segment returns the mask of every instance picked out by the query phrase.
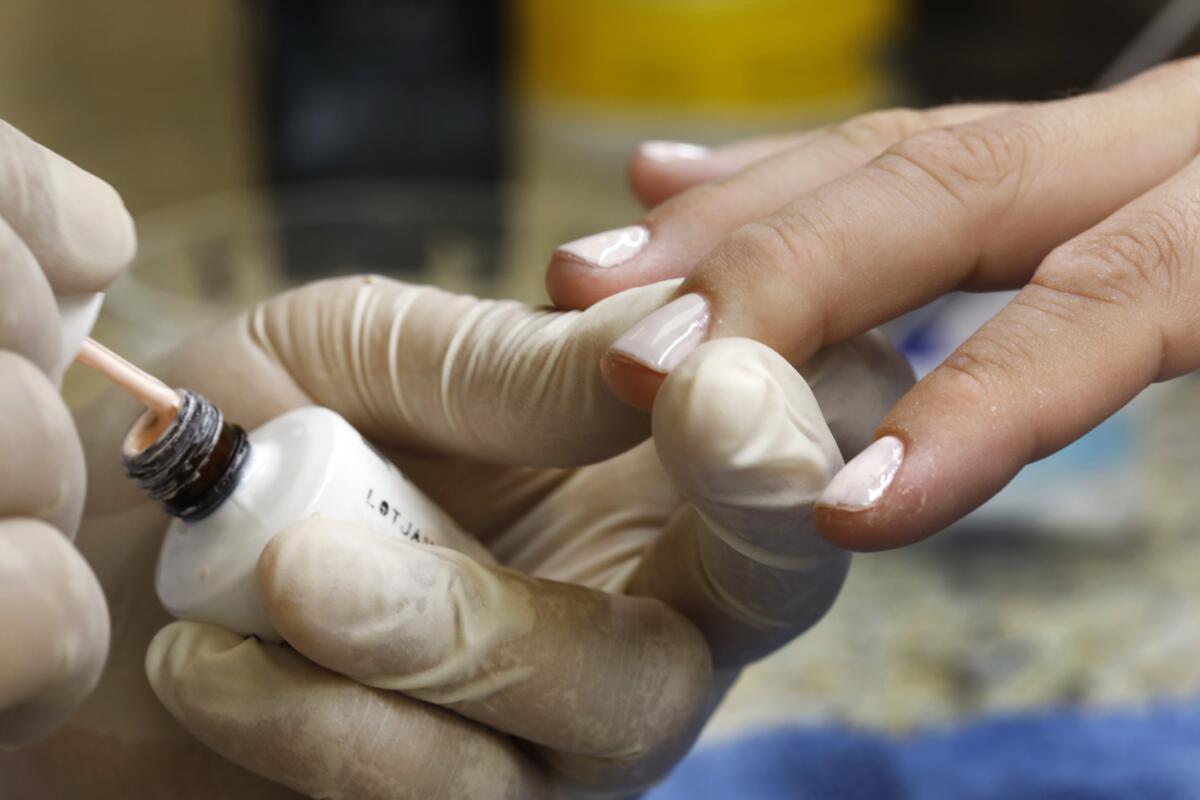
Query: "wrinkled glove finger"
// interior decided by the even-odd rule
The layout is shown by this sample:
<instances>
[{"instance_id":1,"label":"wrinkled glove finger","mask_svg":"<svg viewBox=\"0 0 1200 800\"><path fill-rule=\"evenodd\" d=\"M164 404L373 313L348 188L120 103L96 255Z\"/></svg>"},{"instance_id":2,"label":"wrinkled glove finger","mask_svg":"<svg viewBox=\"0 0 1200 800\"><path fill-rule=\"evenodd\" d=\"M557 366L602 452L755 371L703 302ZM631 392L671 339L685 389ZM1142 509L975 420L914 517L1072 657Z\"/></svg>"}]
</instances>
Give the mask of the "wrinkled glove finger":
<instances>
[{"instance_id":1,"label":"wrinkled glove finger","mask_svg":"<svg viewBox=\"0 0 1200 800\"><path fill-rule=\"evenodd\" d=\"M597 790L637 786L659 777L690 746L709 700L711 675L707 647L693 626L658 601L610 594L579 586L536 579L499 567L482 565L457 552L368 534L335 521L315 518L296 524L273 540L259 561L259 586L268 615L287 642L320 665L371 686L401 692L541 746L540 755L569 784Z\"/></svg>"},{"instance_id":2,"label":"wrinkled glove finger","mask_svg":"<svg viewBox=\"0 0 1200 800\"><path fill-rule=\"evenodd\" d=\"M629 587L632 593L656 597L687 616L706 634L717 670L737 668L777 648L816 622L834 602L848 567L848 556L814 531L811 506L844 461L807 382L779 355L750 339L710 342L696 350L670 374L656 401L653 416L654 438L662 464L689 504L680 509L653 544Z\"/></svg>"},{"instance_id":3,"label":"wrinkled glove finger","mask_svg":"<svg viewBox=\"0 0 1200 800\"><path fill-rule=\"evenodd\" d=\"M13 353L0 351L0 518L15 516L38 518L52 524L68 537L74 538L82 510L85 481L85 473L81 447L70 415L50 380L30 362Z\"/></svg>"},{"instance_id":4,"label":"wrinkled glove finger","mask_svg":"<svg viewBox=\"0 0 1200 800\"><path fill-rule=\"evenodd\" d=\"M137 245L133 222L117 192L107 183L32 140L7 123L0 121L0 215L25 243L45 273L56 294L69 294L101 291L132 259Z\"/></svg>"},{"instance_id":5,"label":"wrinkled glove finger","mask_svg":"<svg viewBox=\"0 0 1200 800\"><path fill-rule=\"evenodd\" d=\"M577 584L623 594L649 543L654 539L684 500L663 471L652 441L648 441L627 452L606 461L573 470L537 503L528 507L524 514L488 540L489 549L503 565L536 577Z\"/></svg>"},{"instance_id":6,"label":"wrinkled glove finger","mask_svg":"<svg viewBox=\"0 0 1200 800\"><path fill-rule=\"evenodd\" d=\"M872 440L875 429L893 405L915 383L911 366L882 333L872 331L825 348L800 367L800 372L817 400L824 419L838 445L843 458L847 461L865 448Z\"/></svg>"},{"instance_id":7,"label":"wrinkled glove finger","mask_svg":"<svg viewBox=\"0 0 1200 800\"><path fill-rule=\"evenodd\" d=\"M107 651L110 621L100 585L81 555L61 532L40 520L24 518L0 519L0 630L4 635L0 648L0 749L22 745L49 734L97 684Z\"/></svg>"},{"instance_id":8,"label":"wrinkled glove finger","mask_svg":"<svg viewBox=\"0 0 1200 800\"><path fill-rule=\"evenodd\" d=\"M55 298L47 278L26 245L0 216L0 349L19 353L49 375L60 366L61 335Z\"/></svg>"},{"instance_id":9,"label":"wrinkled glove finger","mask_svg":"<svg viewBox=\"0 0 1200 800\"><path fill-rule=\"evenodd\" d=\"M598 461L624 451L649 436L648 417L625 408L607 392L599 371L600 357L618 332L670 293L672 284L639 288L579 312L552 311L508 301L483 300L375 277L318 282L257 306L242 323L243 348L258 348L315 402L337 410L366 435L387 445L463 455L488 462L542 466L571 466Z\"/></svg>"},{"instance_id":10,"label":"wrinkled glove finger","mask_svg":"<svg viewBox=\"0 0 1200 800\"><path fill-rule=\"evenodd\" d=\"M84 463L72 420L50 380L28 360L12 352L0 351L0 630L5 634L0 649L0 745L12 746L43 736L61 721L95 685L106 653L109 624L104 598L96 578L71 543L80 519L84 489Z\"/></svg>"},{"instance_id":11,"label":"wrinkled glove finger","mask_svg":"<svg viewBox=\"0 0 1200 800\"><path fill-rule=\"evenodd\" d=\"M146 669L152 688L165 707L190 733L234 763L312 797L354 800L448 800L468 797L483 800L533 800L550 796L543 775L507 738L450 712L399 694L368 687L322 668L287 648L267 645L206 624L176 622L157 633L146 655Z\"/></svg>"}]
</instances>

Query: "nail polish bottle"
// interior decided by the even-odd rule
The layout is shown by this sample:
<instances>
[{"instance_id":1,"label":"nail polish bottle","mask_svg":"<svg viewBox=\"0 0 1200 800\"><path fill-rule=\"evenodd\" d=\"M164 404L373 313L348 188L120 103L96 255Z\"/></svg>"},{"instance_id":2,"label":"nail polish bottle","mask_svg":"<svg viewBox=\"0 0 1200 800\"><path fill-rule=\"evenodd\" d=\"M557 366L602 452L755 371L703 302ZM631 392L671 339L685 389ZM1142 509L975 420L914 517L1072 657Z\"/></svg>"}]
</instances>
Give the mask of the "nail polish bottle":
<instances>
[{"instance_id":1,"label":"nail polish bottle","mask_svg":"<svg viewBox=\"0 0 1200 800\"><path fill-rule=\"evenodd\" d=\"M183 388L180 409L172 421L147 411L135 424L124 441L123 462L127 475L174 517L164 538L156 571L156 590L167 610L177 618L208 622L271 642L282 641L261 607L256 582L256 563L269 540L289 524L313 515L356 523L363 529L416 542L453 547L487 563L493 560L486 550L404 477L397 468L364 440L360 433L334 411L308 406L284 414L249 433L225 420L220 410L200 395Z\"/></svg>"}]
</instances>

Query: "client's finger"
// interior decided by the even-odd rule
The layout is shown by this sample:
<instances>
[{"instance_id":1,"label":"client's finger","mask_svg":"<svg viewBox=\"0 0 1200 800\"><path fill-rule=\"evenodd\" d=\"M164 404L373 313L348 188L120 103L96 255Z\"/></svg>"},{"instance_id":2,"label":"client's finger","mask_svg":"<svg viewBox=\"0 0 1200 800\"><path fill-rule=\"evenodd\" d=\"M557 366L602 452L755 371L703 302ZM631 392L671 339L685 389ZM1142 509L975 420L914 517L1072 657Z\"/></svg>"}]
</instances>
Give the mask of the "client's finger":
<instances>
[{"instance_id":1,"label":"client's finger","mask_svg":"<svg viewBox=\"0 0 1200 800\"><path fill-rule=\"evenodd\" d=\"M802 133L755 137L716 147L708 147L691 143L672 141L647 141L640 144L630 159L629 168L629 184L634 194L645 207L650 208L686 190L703 183L729 177L753 163L790 149L814 136L819 135L820 131L807 131Z\"/></svg>"},{"instance_id":2,"label":"client's finger","mask_svg":"<svg viewBox=\"0 0 1200 800\"><path fill-rule=\"evenodd\" d=\"M868 162L886 149L918 131L989 116L1005 108L997 105L963 105L920 111L901 109L867 114L815 134L789 148L750 163L735 174L690 188L648 212L638 225L596 234L559 246L547 269L547 288L553 301L560 308L585 308L603 298L635 286L686 276L711 249L741 226L765 218L788 203Z\"/></svg>"},{"instance_id":3,"label":"client's finger","mask_svg":"<svg viewBox=\"0 0 1200 800\"><path fill-rule=\"evenodd\" d=\"M822 532L842 546L870 550L901 546L941 530L999 491L1024 465L1060 449L1114 413L1149 384L1200 369L1200 328L1196 327L1200 278L1200 160L1193 160L1187 168L1050 254L1016 298L898 402L882 425L879 438L834 479L817 510Z\"/></svg>"}]
</instances>

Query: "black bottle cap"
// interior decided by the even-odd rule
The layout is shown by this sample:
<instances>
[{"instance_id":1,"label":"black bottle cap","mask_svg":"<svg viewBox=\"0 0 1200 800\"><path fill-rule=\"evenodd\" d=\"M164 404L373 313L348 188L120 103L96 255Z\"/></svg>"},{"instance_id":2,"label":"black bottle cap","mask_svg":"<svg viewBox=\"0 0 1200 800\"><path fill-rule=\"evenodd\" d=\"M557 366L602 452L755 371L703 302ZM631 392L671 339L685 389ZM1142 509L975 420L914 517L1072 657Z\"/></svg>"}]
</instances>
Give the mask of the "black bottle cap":
<instances>
[{"instance_id":1,"label":"black bottle cap","mask_svg":"<svg viewBox=\"0 0 1200 800\"><path fill-rule=\"evenodd\" d=\"M152 444L137 453L123 452L122 461L126 474L152 499L163 501L167 513L188 521L200 520L219 507L237 486L250 451L249 439L241 427L225 421L222 412L203 396L186 389L178 389L182 404L175 419Z\"/></svg>"}]
</instances>

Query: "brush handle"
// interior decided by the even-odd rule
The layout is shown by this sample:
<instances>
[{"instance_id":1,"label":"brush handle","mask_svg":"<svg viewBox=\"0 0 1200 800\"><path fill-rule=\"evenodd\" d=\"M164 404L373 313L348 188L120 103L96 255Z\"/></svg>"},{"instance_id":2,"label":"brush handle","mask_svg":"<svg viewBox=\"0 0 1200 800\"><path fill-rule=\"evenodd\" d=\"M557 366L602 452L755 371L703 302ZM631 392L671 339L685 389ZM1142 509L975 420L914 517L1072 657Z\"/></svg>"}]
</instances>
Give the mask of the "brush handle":
<instances>
[{"instance_id":1,"label":"brush handle","mask_svg":"<svg viewBox=\"0 0 1200 800\"><path fill-rule=\"evenodd\" d=\"M181 403L178 394L164 383L89 337L84 339L76 358L78 362L99 372L156 413L170 415L177 413Z\"/></svg>"}]
</instances>

